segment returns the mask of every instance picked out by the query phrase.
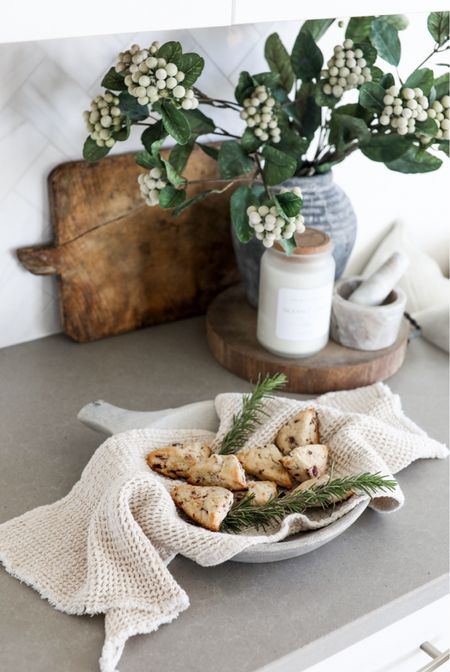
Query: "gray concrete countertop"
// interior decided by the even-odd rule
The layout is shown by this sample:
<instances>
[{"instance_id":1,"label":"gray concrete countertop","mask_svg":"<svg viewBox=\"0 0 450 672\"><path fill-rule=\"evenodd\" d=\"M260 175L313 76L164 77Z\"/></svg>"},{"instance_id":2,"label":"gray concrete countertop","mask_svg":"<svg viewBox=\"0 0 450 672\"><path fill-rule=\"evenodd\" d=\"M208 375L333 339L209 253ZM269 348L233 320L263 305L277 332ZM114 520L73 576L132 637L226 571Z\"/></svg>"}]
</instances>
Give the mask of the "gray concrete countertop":
<instances>
[{"instance_id":1,"label":"gray concrete countertop","mask_svg":"<svg viewBox=\"0 0 450 672\"><path fill-rule=\"evenodd\" d=\"M178 556L169 567L190 597L192 606L173 623L152 634L130 639L119 667L122 672L253 672L285 656L285 663L276 666L277 671L299 671L439 597L446 593L448 566L448 461L418 461L398 475L407 500L403 509L385 517L368 510L345 534L313 553L293 560L263 565L226 564L206 569ZM35 506L52 502L68 493L102 438L76 421L78 409L99 397L119 406L139 410L156 410L214 397L220 391L248 391L248 384L221 368L208 352L202 317L156 327L86 345L76 344L60 335L0 350L0 523ZM103 639L103 617L76 617L58 613L30 589L0 570L0 670L19 672L96 672ZM401 396L405 413L439 441L448 442L448 357L427 343L417 339L410 344L404 366L388 383Z\"/></svg>"}]
</instances>

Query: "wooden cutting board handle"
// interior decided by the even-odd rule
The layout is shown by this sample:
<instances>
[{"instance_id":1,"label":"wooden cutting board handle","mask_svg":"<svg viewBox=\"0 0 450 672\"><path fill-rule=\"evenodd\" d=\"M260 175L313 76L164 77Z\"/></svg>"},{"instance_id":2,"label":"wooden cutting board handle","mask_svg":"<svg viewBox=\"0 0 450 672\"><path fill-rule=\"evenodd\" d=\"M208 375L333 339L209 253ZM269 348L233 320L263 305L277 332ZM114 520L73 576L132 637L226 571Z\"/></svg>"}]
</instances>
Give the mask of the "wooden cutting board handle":
<instances>
[{"instance_id":1,"label":"wooden cutting board handle","mask_svg":"<svg viewBox=\"0 0 450 672\"><path fill-rule=\"evenodd\" d=\"M48 246L33 246L21 248L17 250L17 256L19 260L27 270L36 275L53 275L58 274L61 256L61 249Z\"/></svg>"}]
</instances>

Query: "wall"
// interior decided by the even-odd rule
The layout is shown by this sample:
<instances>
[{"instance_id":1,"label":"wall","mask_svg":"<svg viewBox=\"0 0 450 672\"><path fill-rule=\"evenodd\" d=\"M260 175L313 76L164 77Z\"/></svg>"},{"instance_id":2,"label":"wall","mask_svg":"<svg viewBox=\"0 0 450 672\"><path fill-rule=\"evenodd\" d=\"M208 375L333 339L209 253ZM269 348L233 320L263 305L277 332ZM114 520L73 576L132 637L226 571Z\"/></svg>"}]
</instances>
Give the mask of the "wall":
<instances>
[{"instance_id":1,"label":"wall","mask_svg":"<svg viewBox=\"0 0 450 672\"><path fill-rule=\"evenodd\" d=\"M256 72L267 68L262 57L264 38L276 29L290 49L298 30L297 22L269 23L162 33L107 36L0 45L0 347L36 338L60 330L56 297L57 287L55 278L33 276L20 267L14 256L15 247L51 241L46 190L46 176L53 167L63 161L79 158L86 133L80 114L97 92L102 75L114 61L116 53L133 42L146 44L153 39L179 39L186 50L196 50L206 58L206 65L200 87L213 96L230 99L241 68ZM444 271L448 271L448 166L435 174L406 176L390 172L382 166L370 162L360 155L354 155L335 170L335 178L352 199L360 223L357 243L348 271L355 272L395 218L402 217L419 243L437 258ZM402 62L402 74L407 75L431 48L431 40L426 31L426 14L415 14L410 16L411 26L401 37L405 56ZM326 58L333 45L340 41L337 25L326 35L321 44ZM239 132L243 123L226 112L219 117L228 130ZM139 147L135 141L128 149Z\"/></svg>"}]
</instances>

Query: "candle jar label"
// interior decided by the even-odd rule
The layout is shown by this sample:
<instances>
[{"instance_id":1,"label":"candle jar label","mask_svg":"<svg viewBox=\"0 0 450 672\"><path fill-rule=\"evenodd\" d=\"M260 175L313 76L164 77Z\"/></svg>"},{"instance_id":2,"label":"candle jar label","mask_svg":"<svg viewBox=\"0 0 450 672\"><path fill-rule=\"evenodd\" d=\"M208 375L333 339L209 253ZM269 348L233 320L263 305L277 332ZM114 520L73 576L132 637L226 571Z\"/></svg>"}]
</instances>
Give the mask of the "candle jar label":
<instances>
[{"instance_id":1,"label":"candle jar label","mask_svg":"<svg viewBox=\"0 0 450 672\"><path fill-rule=\"evenodd\" d=\"M333 282L321 287L296 289L288 288L279 288L277 302L276 335L280 339L293 341L304 340L309 340L322 337L328 333L332 296Z\"/></svg>"}]
</instances>

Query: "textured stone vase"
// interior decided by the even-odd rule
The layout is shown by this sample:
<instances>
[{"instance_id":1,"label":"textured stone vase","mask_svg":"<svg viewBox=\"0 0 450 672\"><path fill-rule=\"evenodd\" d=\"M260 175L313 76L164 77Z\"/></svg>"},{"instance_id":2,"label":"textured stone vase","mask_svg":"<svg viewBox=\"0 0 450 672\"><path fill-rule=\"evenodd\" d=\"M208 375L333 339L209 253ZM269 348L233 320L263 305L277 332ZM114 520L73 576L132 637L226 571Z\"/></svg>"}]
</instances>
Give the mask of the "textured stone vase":
<instances>
[{"instance_id":1,"label":"textured stone vase","mask_svg":"<svg viewBox=\"0 0 450 672\"><path fill-rule=\"evenodd\" d=\"M314 227L327 233L332 239L334 246L333 254L336 265L336 279L341 277L355 241L357 224L355 214L349 199L341 188L335 184L331 171L326 174L308 177L296 177L285 182L284 186L288 188L299 186L303 192L304 205L302 212L307 227ZM240 243L233 232L233 243L239 269L243 278L246 290L247 299L252 306L257 307L258 301L259 271L261 258L265 248L261 242L254 238L247 244Z\"/></svg>"}]
</instances>

